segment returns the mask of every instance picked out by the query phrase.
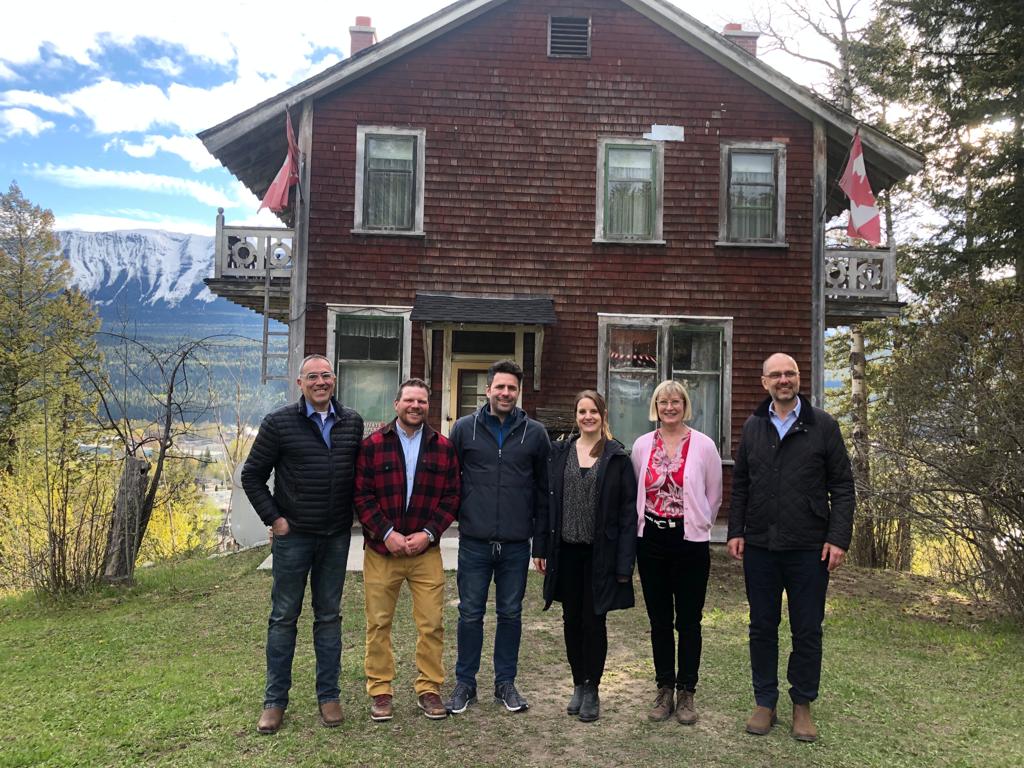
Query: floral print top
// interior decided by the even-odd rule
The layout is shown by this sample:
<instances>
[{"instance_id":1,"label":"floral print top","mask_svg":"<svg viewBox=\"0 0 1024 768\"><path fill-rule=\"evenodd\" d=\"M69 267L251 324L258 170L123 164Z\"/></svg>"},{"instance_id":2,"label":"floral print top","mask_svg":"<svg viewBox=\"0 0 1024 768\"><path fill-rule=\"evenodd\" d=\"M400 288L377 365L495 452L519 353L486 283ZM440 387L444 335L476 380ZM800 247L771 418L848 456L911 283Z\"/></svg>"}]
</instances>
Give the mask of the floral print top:
<instances>
[{"instance_id":1,"label":"floral print top","mask_svg":"<svg viewBox=\"0 0 1024 768\"><path fill-rule=\"evenodd\" d=\"M676 455L670 457L666 452L660 431L656 433L645 476L646 499L645 513L653 516L682 519L683 515L683 482L685 465L690 442L690 432L682 441Z\"/></svg>"}]
</instances>

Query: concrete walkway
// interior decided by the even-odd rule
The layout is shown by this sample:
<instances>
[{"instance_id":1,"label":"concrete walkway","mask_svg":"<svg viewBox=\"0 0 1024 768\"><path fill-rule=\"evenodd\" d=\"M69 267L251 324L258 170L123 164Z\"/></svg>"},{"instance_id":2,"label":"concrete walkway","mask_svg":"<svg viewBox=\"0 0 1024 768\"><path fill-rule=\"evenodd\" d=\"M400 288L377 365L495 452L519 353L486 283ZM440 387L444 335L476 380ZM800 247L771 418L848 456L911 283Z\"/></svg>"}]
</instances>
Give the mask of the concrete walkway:
<instances>
[{"instance_id":1,"label":"concrete walkway","mask_svg":"<svg viewBox=\"0 0 1024 768\"><path fill-rule=\"evenodd\" d=\"M458 558L458 533L457 526L453 526L442 535L440 545L444 570L456 571ZM352 539L349 551L347 570L361 572L363 568L363 539L360 527L354 527L352 533ZM716 524L712 531L711 542L720 544L725 542L726 528L725 524ZM272 555L268 556L258 567L258 570L269 570L272 565Z\"/></svg>"}]
</instances>

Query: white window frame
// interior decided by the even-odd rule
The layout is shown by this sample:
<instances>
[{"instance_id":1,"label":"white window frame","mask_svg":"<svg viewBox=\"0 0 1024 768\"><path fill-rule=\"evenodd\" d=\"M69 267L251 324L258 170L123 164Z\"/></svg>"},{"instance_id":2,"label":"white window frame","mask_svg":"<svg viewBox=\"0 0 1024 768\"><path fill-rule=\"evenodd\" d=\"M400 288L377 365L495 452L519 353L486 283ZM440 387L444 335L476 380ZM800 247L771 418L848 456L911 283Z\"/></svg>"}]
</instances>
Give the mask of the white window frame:
<instances>
[{"instance_id":1,"label":"white window frame","mask_svg":"<svg viewBox=\"0 0 1024 768\"><path fill-rule=\"evenodd\" d=\"M658 358L657 381L662 381L672 376L671 361L668 353L672 328L680 326L707 326L722 330L722 383L719 432L720 438L718 447L724 463L731 464L731 408L733 329L734 318L713 316L613 314L598 313L598 332L597 379L598 391L608 394L608 365L609 333L611 329L625 327L658 328Z\"/></svg>"},{"instance_id":2,"label":"white window frame","mask_svg":"<svg viewBox=\"0 0 1024 768\"><path fill-rule=\"evenodd\" d=\"M779 142L735 141L723 141L721 144L720 167L719 222L718 246L760 247L773 248L787 247L785 232L786 206L786 144ZM775 222L775 235L771 240L732 240L729 236L731 157L734 152L747 152L774 155L776 199Z\"/></svg>"},{"instance_id":3,"label":"white window frame","mask_svg":"<svg viewBox=\"0 0 1024 768\"><path fill-rule=\"evenodd\" d=\"M597 147L595 230L594 243L613 243L639 245L664 244L663 232L664 162L664 143L642 139L611 137L598 138ZM607 160L608 150L616 147L641 147L651 150L655 166L652 182L654 200L653 211L652 234L649 239L616 236L612 237L607 236L605 230L605 212L607 192Z\"/></svg>"},{"instance_id":4,"label":"white window frame","mask_svg":"<svg viewBox=\"0 0 1024 768\"><path fill-rule=\"evenodd\" d=\"M402 128L398 127L369 125L370 126L357 126L354 219L353 234L424 237L425 149L426 129ZM366 148L368 136L374 135L393 136L410 136L416 139L415 157L416 161L415 172L415 204L413 229L407 230L367 228L363 220Z\"/></svg>"}]
</instances>

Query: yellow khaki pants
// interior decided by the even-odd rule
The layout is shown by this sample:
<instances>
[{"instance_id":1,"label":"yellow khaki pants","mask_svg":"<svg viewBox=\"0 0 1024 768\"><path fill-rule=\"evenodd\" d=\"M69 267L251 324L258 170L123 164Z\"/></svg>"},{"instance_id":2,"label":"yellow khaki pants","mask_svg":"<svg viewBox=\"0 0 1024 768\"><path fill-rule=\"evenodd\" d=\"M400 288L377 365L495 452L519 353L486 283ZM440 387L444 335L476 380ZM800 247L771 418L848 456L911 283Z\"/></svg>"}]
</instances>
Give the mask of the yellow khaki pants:
<instances>
[{"instance_id":1,"label":"yellow khaki pants","mask_svg":"<svg viewBox=\"0 0 1024 768\"><path fill-rule=\"evenodd\" d=\"M380 555L367 547L364 551L364 584L366 627L365 671L369 696L393 693L392 682L396 671L391 640L392 622L402 582L408 582L412 598L413 616L417 628L416 659L418 675L413 685L417 696L430 692L439 693L444 680L443 655L443 622L444 576L440 548L433 545L417 557L393 557Z\"/></svg>"}]
</instances>

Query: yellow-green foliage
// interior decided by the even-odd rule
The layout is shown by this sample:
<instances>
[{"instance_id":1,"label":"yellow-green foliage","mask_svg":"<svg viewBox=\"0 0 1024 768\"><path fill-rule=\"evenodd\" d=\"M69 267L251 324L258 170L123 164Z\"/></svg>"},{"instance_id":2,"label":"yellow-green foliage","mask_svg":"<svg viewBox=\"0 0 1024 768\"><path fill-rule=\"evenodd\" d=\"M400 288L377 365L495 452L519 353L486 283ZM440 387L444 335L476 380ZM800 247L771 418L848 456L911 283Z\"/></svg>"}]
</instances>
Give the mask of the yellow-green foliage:
<instances>
[{"instance_id":1,"label":"yellow-green foliage","mask_svg":"<svg viewBox=\"0 0 1024 768\"><path fill-rule=\"evenodd\" d=\"M156 561L208 549L212 546L213 533L218 521L216 511L201 492L196 482L198 461L172 459L166 463L155 508L146 531L146 535L139 552L138 562Z\"/></svg>"},{"instance_id":2,"label":"yellow-green foliage","mask_svg":"<svg viewBox=\"0 0 1024 768\"><path fill-rule=\"evenodd\" d=\"M0 583L7 590L32 587L50 594L82 591L99 580L117 476L117 464L98 454L81 451L78 446L61 441L47 451L40 446L21 446L10 458L10 472L0 472L0 511L5 521L5 535L0 538Z\"/></svg>"}]
</instances>

